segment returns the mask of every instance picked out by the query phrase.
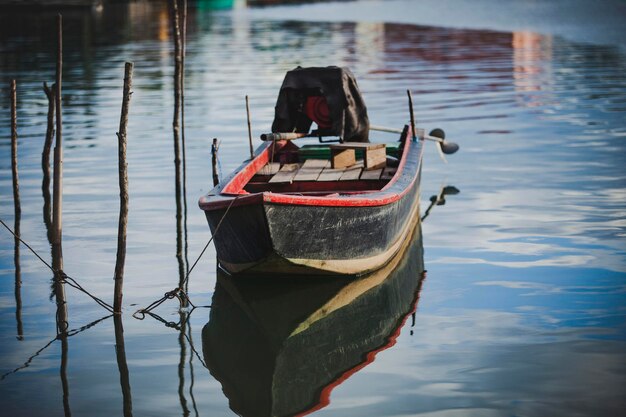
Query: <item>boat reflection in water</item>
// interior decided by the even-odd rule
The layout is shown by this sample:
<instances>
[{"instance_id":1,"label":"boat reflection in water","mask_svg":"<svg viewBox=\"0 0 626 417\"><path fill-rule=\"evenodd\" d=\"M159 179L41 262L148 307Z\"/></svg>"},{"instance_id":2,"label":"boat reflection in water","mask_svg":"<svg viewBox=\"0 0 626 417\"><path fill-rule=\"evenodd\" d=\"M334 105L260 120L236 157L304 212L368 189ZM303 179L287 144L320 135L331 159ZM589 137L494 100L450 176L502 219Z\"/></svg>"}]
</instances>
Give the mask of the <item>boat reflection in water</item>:
<instances>
[{"instance_id":1,"label":"boat reflection in water","mask_svg":"<svg viewBox=\"0 0 626 417\"><path fill-rule=\"evenodd\" d=\"M399 252L383 269L358 279L298 277L292 280L245 277L231 277L219 272L212 304L210 319L202 330L203 353L210 372L219 381L233 411L241 416L285 416L310 413L328 405L331 391L354 373L373 362L377 353L394 345L405 321L415 310L424 274L421 222L416 227Z\"/></svg>"}]
</instances>

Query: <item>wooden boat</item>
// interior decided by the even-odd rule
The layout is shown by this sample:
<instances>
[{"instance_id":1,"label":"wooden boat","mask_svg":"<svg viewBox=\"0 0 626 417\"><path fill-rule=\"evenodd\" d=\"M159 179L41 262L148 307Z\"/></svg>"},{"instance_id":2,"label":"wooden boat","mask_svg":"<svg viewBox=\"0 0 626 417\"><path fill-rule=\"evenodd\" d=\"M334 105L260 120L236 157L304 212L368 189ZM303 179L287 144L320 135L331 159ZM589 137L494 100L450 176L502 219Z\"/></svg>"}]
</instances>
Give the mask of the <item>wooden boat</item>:
<instances>
[{"instance_id":1,"label":"wooden boat","mask_svg":"<svg viewBox=\"0 0 626 417\"><path fill-rule=\"evenodd\" d=\"M276 273L297 274L335 274L358 275L379 269L397 252L418 218L420 177L424 140L417 139L409 126L405 126L398 141L393 143L346 142L336 145L324 144L299 146L288 140L267 141L256 150L254 157L244 163L199 201L199 206L204 210L213 235L220 267L231 273L270 274ZM359 117L367 123L367 116L359 109L351 120L340 120L341 136L359 135L367 140L367 129L353 121ZM344 166L343 156L350 155L351 149L356 158L351 165ZM273 131L292 126L279 123L278 106ZM352 86L351 97L354 102L357 94ZM356 126L347 133L349 122ZM318 125L324 126L325 121L317 119ZM337 100L327 96L329 104ZM278 134L273 137L280 139L286 135ZM303 131L308 132L310 120Z\"/></svg>"},{"instance_id":2,"label":"wooden boat","mask_svg":"<svg viewBox=\"0 0 626 417\"><path fill-rule=\"evenodd\" d=\"M394 345L408 317L415 311L424 275L422 242L419 223L401 247L399 252L386 266L371 274L355 279L343 277L322 277L310 280L258 279L254 277L232 277L219 272L209 320L202 330L203 355L209 371L219 381L233 411L240 416L284 416L309 414L328 405L332 390L375 360L378 353Z\"/></svg>"},{"instance_id":3,"label":"wooden boat","mask_svg":"<svg viewBox=\"0 0 626 417\"><path fill-rule=\"evenodd\" d=\"M325 273L358 275L380 268L395 254L418 217L419 187L423 147L421 142L412 140L408 129L399 144L399 165L377 171L372 175L359 166L351 168L354 179L344 180L329 168L329 162L317 159L287 159L303 155L302 149L291 142L284 141L265 143L258 149L254 158L243 164L209 193L201 198L199 204L205 213L212 232L220 264L227 272L271 273L279 271L289 273ZM279 165L271 160L298 161ZM324 168L306 168L316 164ZM279 175L283 179L271 181Z\"/></svg>"}]
</instances>

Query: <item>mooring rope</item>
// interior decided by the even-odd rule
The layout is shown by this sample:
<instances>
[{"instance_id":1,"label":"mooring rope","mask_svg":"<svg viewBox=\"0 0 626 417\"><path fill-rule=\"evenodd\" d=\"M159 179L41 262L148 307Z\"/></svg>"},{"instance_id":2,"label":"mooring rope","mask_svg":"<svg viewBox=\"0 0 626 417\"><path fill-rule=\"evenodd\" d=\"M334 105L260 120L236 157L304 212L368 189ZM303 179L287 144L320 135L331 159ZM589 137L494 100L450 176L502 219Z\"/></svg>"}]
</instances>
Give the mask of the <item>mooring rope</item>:
<instances>
[{"instance_id":1,"label":"mooring rope","mask_svg":"<svg viewBox=\"0 0 626 417\"><path fill-rule=\"evenodd\" d=\"M31 362L45 350L57 340L61 339L61 337L70 337L80 333L113 316L113 314L105 316L94 321L77 329L73 329L67 332L62 334L58 334L51 340L45 345L28 358L24 364L19 367L0 376L0 380L4 380L6 377L30 366Z\"/></svg>"},{"instance_id":2,"label":"mooring rope","mask_svg":"<svg viewBox=\"0 0 626 417\"><path fill-rule=\"evenodd\" d=\"M216 227L215 231L212 235L178 287L165 293L161 299L155 301L145 308L137 310L132 316L138 319L143 320L146 314L169 299L177 298L182 306L188 302L194 309L196 306L191 301L183 289L188 281L190 275L206 251L216 235L234 203L240 197L238 196L231 200L231 201ZM61 270L56 270L47 262L27 243L19 236L0 218L0 223L16 238L23 244L46 266L53 272L55 280L62 284L66 284L87 295L99 305L113 314L114 308L109 304L89 292L74 279Z\"/></svg>"},{"instance_id":3,"label":"mooring rope","mask_svg":"<svg viewBox=\"0 0 626 417\"><path fill-rule=\"evenodd\" d=\"M143 313L146 314L165 325L166 327L174 329L178 331L182 332L186 340L187 340L192 351L205 369L209 369L205 362L195 348L194 344L186 330L184 330L186 325L189 323L190 317L195 309L195 306L191 311L187 313L184 319L179 320L179 322L168 321L164 319L160 316L152 312L148 312Z\"/></svg>"},{"instance_id":4,"label":"mooring rope","mask_svg":"<svg viewBox=\"0 0 626 417\"><path fill-rule=\"evenodd\" d=\"M36 257L50 269L54 272L55 272L51 265L48 264L33 248L24 241L22 240L20 236L16 235L12 229L1 219L0 218L0 223L16 238L30 250Z\"/></svg>"},{"instance_id":5,"label":"mooring rope","mask_svg":"<svg viewBox=\"0 0 626 417\"><path fill-rule=\"evenodd\" d=\"M47 262L28 244L19 236L0 218L0 223L16 238L23 244L46 266L53 272L55 281L56 279L60 284L66 283L70 286L84 293L94 300L98 304L113 314L114 310L113 307L101 299L91 294L85 289L73 278L69 276L62 270L56 270Z\"/></svg>"},{"instance_id":6,"label":"mooring rope","mask_svg":"<svg viewBox=\"0 0 626 417\"><path fill-rule=\"evenodd\" d=\"M134 318L141 320L145 318L146 314L160 305L168 299L178 298L181 306L186 302L190 304L195 309L196 307L190 300L187 294L185 293L184 288L189 279L191 273L202 257L217 234L224 220L225 219L234 203L240 196L239 195L233 199L232 199L225 212L218 222L214 232L189 270L186 274L185 278L181 281L180 285L172 290L165 293L164 296L150 304L148 307L137 310L133 315Z\"/></svg>"}]
</instances>

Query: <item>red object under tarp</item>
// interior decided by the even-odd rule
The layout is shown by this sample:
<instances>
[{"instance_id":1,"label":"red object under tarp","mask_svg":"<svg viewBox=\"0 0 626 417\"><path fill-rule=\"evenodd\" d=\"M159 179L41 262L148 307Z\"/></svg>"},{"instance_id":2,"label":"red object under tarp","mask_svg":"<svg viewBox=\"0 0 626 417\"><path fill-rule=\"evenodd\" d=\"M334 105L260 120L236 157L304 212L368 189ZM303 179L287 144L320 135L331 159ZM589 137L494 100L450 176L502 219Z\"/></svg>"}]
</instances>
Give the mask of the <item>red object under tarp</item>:
<instances>
[{"instance_id":1,"label":"red object under tarp","mask_svg":"<svg viewBox=\"0 0 626 417\"><path fill-rule=\"evenodd\" d=\"M322 96L310 96L306 98L305 108L305 112L308 117L317 124L320 129L328 129L332 128L332 122L330 118L330 113L326 99Z\"/></svg>"}]
</instances>

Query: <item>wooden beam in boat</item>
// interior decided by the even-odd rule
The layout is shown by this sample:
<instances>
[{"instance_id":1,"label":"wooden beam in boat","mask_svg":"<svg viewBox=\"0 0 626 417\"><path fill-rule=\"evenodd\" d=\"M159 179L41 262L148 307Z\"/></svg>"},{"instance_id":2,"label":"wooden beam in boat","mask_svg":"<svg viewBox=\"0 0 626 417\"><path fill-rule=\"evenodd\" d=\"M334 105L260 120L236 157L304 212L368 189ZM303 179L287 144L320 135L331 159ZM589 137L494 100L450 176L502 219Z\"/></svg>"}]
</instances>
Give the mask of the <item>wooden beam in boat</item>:
<instances>
[{"instance_id":1,"label":"wooden beam in boat","mask_svg":"<svg viewBox=\"0 0 626 417\"><path fill-rule=\"evenodd\" d=\"M294 177L297 173L297 172L301 164L295 163L290 164L284 164L282 168L269 180L269 183L288 183L292 182Z\"/></svg>"}]
</instances>

